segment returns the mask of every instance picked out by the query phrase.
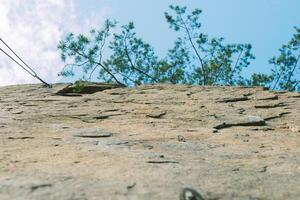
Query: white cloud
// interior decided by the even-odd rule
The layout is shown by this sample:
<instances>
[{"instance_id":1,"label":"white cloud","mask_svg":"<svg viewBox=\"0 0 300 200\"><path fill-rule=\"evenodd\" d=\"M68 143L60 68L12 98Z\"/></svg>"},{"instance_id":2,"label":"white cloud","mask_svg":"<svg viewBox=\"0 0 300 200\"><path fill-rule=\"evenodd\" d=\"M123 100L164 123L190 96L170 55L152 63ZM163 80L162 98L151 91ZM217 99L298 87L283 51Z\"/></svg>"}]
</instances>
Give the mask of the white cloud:
<instances>
[{"instance_id":1,"label":"white cloud","mask_svg":"<svg viewBox=\"0 0 300 200\"><path fill-rule=\"evenodd\" d=\"M109 13L109 8L106 7L96 13L81 13L76 8L76 0L0 0L0 37L8 43L28 64L34 68L39 75L47 81L52 82L57 82L57 74L63 66L60 60L56 46L65 33L70 32L86 32L92 27L98 26L102 23ZM0 51L0 85L6 85L23 83L34 83L38 82L4 55ZM0 47L5 49L1 43Z\"/></svg>"}]
</instances>

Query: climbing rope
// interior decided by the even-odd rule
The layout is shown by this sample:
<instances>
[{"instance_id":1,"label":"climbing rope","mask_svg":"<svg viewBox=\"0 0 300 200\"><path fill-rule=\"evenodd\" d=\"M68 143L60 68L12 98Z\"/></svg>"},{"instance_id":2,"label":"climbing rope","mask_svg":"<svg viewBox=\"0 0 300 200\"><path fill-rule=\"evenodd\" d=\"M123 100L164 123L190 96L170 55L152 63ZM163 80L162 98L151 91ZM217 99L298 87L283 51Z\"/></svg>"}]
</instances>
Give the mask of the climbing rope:
<instances>
[{"instance_id":1,"label":"climbing rope","mask_svg":"<svg viewBox=\"0 0 300 200\"><path fill-rule=\"evenodd\" d=\"M40 78L35 71L22 60L2 38L0 38L0 40L21 62L20 64L20 62L19 62L5 51L0 47L0 51L10 58L13 61L19 66L33 77L39 80L40 81L46 86L50 88L52 87L52 86ZM22 63L25 65L24 67L21 63Z\"/></svg>"}]
</instances>

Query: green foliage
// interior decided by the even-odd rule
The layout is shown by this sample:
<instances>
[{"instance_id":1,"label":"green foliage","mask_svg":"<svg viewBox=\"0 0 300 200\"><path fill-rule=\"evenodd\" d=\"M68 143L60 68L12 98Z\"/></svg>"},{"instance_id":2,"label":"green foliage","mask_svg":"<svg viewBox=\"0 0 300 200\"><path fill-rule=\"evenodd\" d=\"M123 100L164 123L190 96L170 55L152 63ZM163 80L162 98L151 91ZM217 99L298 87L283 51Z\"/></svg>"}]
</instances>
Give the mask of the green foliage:
<instances>
[{"instance_id":1,"label":"green foliage","mask_svg":"<svg viewBox=\"0 0 300 200\"><path fill-rule=\"evenodd\" d=\"M165 12L165 17L171 29L177 32L181 33L181 35L175 43L174 48L170 50L168 56L170 61L169 72L170 75L176 74L176 83L180 82L201 85L223 84L236 85L242 83L243 79L240 74L243 68L248 67L251 59L255 59L251 51L252 48L250 44L230 44L224 45L224 38L215 38L209 39L208 35L201 32L200 14L203 12L197 8L190 13L187 13L187 7L172 6L171 4L170 8L173 14Z\"/></svg>"},{"instance_id":2,"label":"green foliage","mask_svg":"<svg viewBox=\"0 0 300 200\"><path fill-rule=\"evenodd\" d=\"M159 79L161 82L168 82L174 84L182 83L186 83L188 82L188 78L187 76L190 62L189 61L190 57L189 53L186 48L183 47L183 43L186 43L180 37L175 43L175 44L174 48L169 50L168 56L168 60L163 61L160 66L158 70L159 72L160 70L160 75L161 75Z\"/></svg>"},{"instance_id":3,"label":"green foliage","mask_svg":"<svg viewBox=\"0 0 300 200\"><path fill-rule=\"evenodd\" d=\"M86 85L86 82L82 80L79 80L75 82L74 85L73 92L75 93L79 93L83 90Z\"/></svg>"},{"instance_id":4,"label":"green foliage","mask_svg":"<svg viewBox=\"0 0 300 200\"><path fill-rule=\"evenodd\" d=\"M154 68L158 62L158 58L155 54L154 49L148 44L141 39L136 36L136 32L134 30L134 23L130 22L129 24L121 27L121 33L115 33L112 41L111 41L109 46L112 51L112 54L109 59L105 62L108 67L112 69L117 73L122 75L122 79L124 83L128 85L133 84L139 85L141 84L157 82L157 79L152 76Z\"/></svg>"},{"instance_id":5,"label":"green foliage","mask_svg":"<svg viewBox=\"0 0 300 200\"><path fill-rule=\"evenodd\" d=\"M104 48L111 34L111 30L116 26L116 21L106 20L103 28L99 30L91 30L89 36L81 34L76 36L72 33L68 34L65 40L59 42L58 48L61 53L61 59L65 62L69 61L72 63L66 65L63 70L59 75L66 76L73 76L75 67L82 69L85 75L81 78L85 80L91 78L96 69L99 68L99 77L103 80L109 82L114 82L122 84L112 69L110 69L104 64L103 59ZM86 74L89 74L89 78L85 77Z\"/></svg>"},{"instance_id":6,"label":"green foliage","mask_svg":"<svg viewBox=\"0 0 300 200\"><path fill-rule=\"evenodd\" d=\"M272 76L260 73L254 73L251 78L250 81L249 79L245 85L254 86L265 86L263 87L269 86L273 79L272 80Z\"/></svg>"},{"instance_id":7,"label":"green foliage","mask_svg":"<svg viewBox=\"0 0 300 200\"><path fill-rule=\"evenodd\" d=\"M300 74L300 64L299 66L300 58L300 28L295 27L296 32L288 43L284 45L279 49L280 53L280 55L276 57L271 58L269 61L270 64L274 65L274 68L272 70L272 78L273 82L272 89L277 89L293 91L300 91L300 82L299 78Z\"/></svg>"},{"instance_id":8,"label":"green foliage","mask_svg":"<svg viewBox=\"0 0 300 200\"><path fill-rule=\"evenodd\" d=\"M169 50L165 59L160 59L156 54L153 47L137 36L133 21L116 29L117 23L111 20L106 20L104 26L99 30L92 30L89 35L80 34L76 36L72 33L68 34L66 38L59 43L58 48L61 53L61 59L67 63L62 71L59 75L64 76L74 76L77 69L82 70L84 75L80 78L83 80L90 80L95 71L99 72L98 79L102 81L118 83L124 85L135 85L160 82L166 82L174 84L182 83L186 84L209 85L218 84L237 85L245 82L241 75L241 71L250 64L250 60L255 58L251 52L252 48L250 44L225 44L223 38L210 38L201 31L200 16L202 12L199 8L187 13L187 7L169 6L173 14L165 13L166 20L174 31L178 32L179 36L175 42L174 47Z\"/></svg>"},{"instance_id":9,"label":"green foliage","mask_svg":"<svg viewBox=\"0 0 300 200\"><path fill-rule=\"evenodd\" d=\"M74 76L74 68L78 67L83 70L84 73L83 80L90 80L97 68L99 72L98 79L107 82L114 82L123 85L141 84L157 82L157 80L151 73L155 74L154 70L156 65L159 65L158 57L156 56L152 47L141 39L137 37L134 28L134 24L131 22L127 25L122 26L120 33L112 33L112 29L116 27L117 23L107 19L103 28L99 30L92 30L89 36L82 35L75 36L71 32L64 40L59 43L58 48L61 52L61 57L64 62L70 60L72 64L67 64L59 75L64 76ZM109 57L106 59L104 55L106 46L108 46L111 52ZM89 74L88 78L84 75Z\"/></svg>"}]
</instances>

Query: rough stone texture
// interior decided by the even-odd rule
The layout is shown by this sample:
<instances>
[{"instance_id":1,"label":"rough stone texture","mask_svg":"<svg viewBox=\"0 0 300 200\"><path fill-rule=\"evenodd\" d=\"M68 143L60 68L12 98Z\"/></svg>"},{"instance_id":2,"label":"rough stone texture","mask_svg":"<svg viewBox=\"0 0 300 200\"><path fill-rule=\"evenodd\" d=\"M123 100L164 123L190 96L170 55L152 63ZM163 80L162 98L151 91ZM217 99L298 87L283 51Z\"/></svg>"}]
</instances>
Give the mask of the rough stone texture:
<instances>
[{"instance_id":1,"label":"rough stone texture","mask_svg":"<svg viewBox=\"0 0 300 200\"><path fill-rule=\"evenodd\" d=\"M0 199L68 199L103 199L107 200L138 199L179 199L182 189L188 187L196 189L204 199L263 199L268 200L299 199L300 195L300 93L278 92L268 91L264 88L222 87L196 87L180 85L150 85L133 88L116 88L79 96L59 96L54 94L68 85L56 84L52 89L44 88L40 85L20 85L0 88ZM223 124L231 126L213 128Z\"/></svg>"},{"instance_id":2,"label":"rough stone texture","mask_svg":"<svg viewBox=\"0 0 300 200\"><path fill-rule=\"evenodd\" d=\"M83 84L81 89L75 93L76 90L78 90L76 84L70 84L62 89L56 92L56 94L63 96L83 96L80 94L92 94L97 92L102 91L109 89L113 89L122 87L124 87L117 84L103 83L88 82L84 81L85 82L80 82Z\"/></svg>"}]
</instances>

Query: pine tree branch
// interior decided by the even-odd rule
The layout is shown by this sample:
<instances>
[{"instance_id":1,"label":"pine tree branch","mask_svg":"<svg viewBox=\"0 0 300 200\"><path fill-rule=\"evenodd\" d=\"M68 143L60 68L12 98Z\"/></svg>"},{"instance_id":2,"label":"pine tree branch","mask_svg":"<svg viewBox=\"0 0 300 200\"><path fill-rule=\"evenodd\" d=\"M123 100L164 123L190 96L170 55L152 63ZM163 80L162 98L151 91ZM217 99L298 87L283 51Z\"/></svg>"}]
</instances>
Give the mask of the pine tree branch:
<instances>
[{"instance_id":1,"label":"pine tree branch","mask_svg":"<svg viewBox=\"0 0 300 200\"><path fill-rule=\"evenodd\" d=\"M130 64L131 68L137 71L142 74L143 74L154 81L157 82L157 80L145 72L134 65L131 58L129 54L127 43L127 34L124 39L124 46L125 54Z\"/></svg>"},{"instance_id":2,"label":"pine tree branch","mask_svg":"<svg viewBox=\"0 0 300 200\"><path fill-rule=\"evenodd\" d=\"M193 42L191 34L189 28L187 26L185 21L183 20L181 15L179 15L179 16L181 20L188 37L188 39L190 43L191 44L193 49L196 54L197 57L200 62L204 77L203 78L203 83L204 81L203 85L206 85L207 83L207 74L204 64L203 60L200 55L198 51L195 46L194 42Z\"/></svg>"},{"instance_id":3,"label":"pine tree branch","mask_svg":"<svg viewBox=\"0 0 300 200\"><path fill-rule=\"evenodd\" d=\"M86 59L88 59L89 62L95 64L99 66L107 73L113 78L111 79L114 79L119 85L124 86L126 85L124 84L118 80L114 74L107 68L101 63L95 62L95 61L90 59L88 56L83 53L82 53L77 50L73 50L68 47L67 48L72 51L73 51L80 56L81 56Z\"/></svg>"},{"instance_id":4,"label":"pine tree branch","mask_svg":"<svg viewBox=\"0 0 300 200\"><path fill-rule=\"evenodd\" d=\"M300 58L300 54L299 54L294 65L292 70L289 75L288 79L285 85L287 88L290 83L291 79L298 64Z\"/></svg>"}]
</instances>

